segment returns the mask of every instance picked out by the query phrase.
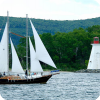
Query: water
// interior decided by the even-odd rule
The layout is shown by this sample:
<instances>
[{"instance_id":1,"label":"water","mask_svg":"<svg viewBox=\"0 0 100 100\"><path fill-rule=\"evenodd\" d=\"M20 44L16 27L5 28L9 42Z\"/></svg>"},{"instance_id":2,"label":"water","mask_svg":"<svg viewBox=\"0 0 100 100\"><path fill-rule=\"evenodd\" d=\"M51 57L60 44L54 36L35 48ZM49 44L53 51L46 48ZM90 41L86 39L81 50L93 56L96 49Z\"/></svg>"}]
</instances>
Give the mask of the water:
<instances>
[{"instance_id":1,"label":"water","mask_svg":"<svg viewBox=\"0 0 100 100\"><path fill-rule=\"evenodd\" d=\"M7 85L0 85L0 93L2 97L6 100L95 100L99 97L100 93L100 73L74 73L62 72L59 74L55 75L51 78L50 79L47 83L48 84L31 84Z\"/></svg>"}]
</instances>

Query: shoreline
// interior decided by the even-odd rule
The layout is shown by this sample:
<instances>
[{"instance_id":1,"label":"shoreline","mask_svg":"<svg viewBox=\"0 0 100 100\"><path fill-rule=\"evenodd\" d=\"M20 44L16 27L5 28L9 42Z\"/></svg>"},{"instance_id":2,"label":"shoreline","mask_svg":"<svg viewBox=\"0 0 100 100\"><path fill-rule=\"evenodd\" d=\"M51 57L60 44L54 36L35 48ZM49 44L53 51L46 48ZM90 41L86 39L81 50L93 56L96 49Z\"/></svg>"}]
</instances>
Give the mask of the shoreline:
<instances>
[{"instance_id":1,"label":"shoreline","mask_svg":"<svg viewBox=\"0 0 100 100\"><path fill-rule=\"evenodd\" d=\"M75 72L76 73L100 73L100 69L82 69Z\"/></svg>"}]
</instances>

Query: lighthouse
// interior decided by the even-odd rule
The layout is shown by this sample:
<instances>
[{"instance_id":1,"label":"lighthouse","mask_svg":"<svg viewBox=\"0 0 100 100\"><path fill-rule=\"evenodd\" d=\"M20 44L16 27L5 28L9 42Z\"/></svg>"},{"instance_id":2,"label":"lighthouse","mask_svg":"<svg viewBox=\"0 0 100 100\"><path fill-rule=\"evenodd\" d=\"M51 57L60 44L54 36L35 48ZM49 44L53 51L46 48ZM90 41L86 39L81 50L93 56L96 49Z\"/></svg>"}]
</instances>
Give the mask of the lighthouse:
<instances>
[{"instance_id":1,"label":"lighthouse","mask_svg":"<svg viewBox=\"0 0 100 100\"><path fill-rule=\"evenodd\" d=\"M92 48L89 61L87 69L100 69L100 50L99 37L94 37L94 40L92 44L91 43L92 47Z\"/></svg>"}]
</instances>

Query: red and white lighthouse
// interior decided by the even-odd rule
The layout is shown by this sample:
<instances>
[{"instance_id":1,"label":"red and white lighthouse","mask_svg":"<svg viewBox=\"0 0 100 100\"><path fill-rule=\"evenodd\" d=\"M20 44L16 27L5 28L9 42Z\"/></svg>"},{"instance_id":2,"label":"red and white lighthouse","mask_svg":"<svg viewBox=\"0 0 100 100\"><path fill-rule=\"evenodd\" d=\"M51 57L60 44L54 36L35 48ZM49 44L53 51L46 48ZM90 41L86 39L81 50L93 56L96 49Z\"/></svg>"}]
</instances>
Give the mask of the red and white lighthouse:
<instances>
[{"instance_id":1,"label":"red and white lighthouse","mask_svg":"<svg viewBox=\"0 0 100 100\"><path fill-rule=\"evenodd\" d=\"M99 37L94 37L94 40L92 44L91 43L92 47L92 48L89 61L87 69L100 69L100 48Z\"/></svg>"}]
</instances>

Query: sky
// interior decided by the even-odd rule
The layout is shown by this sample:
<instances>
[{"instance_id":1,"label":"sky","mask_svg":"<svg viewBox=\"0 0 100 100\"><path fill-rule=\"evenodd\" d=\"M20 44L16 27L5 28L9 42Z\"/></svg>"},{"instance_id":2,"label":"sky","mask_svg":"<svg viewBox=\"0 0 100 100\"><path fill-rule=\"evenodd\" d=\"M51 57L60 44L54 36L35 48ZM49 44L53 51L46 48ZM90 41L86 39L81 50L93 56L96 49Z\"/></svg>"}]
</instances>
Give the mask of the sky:
<instances>
[{"instance_id":1,"label":"sky","mask_svg":"<svg viewBox=\"0 0 100 100\"><path fill-rule=\"evenodd\" d=\"M12 17L26 17L26 14L28 14L28 17L31 18L53 20L75 20L88 19L93 18L100 17L100 0L0 0L0 16L7 16L7 11L9 11L9 16Z\"/></svg>"}]
</instances>

